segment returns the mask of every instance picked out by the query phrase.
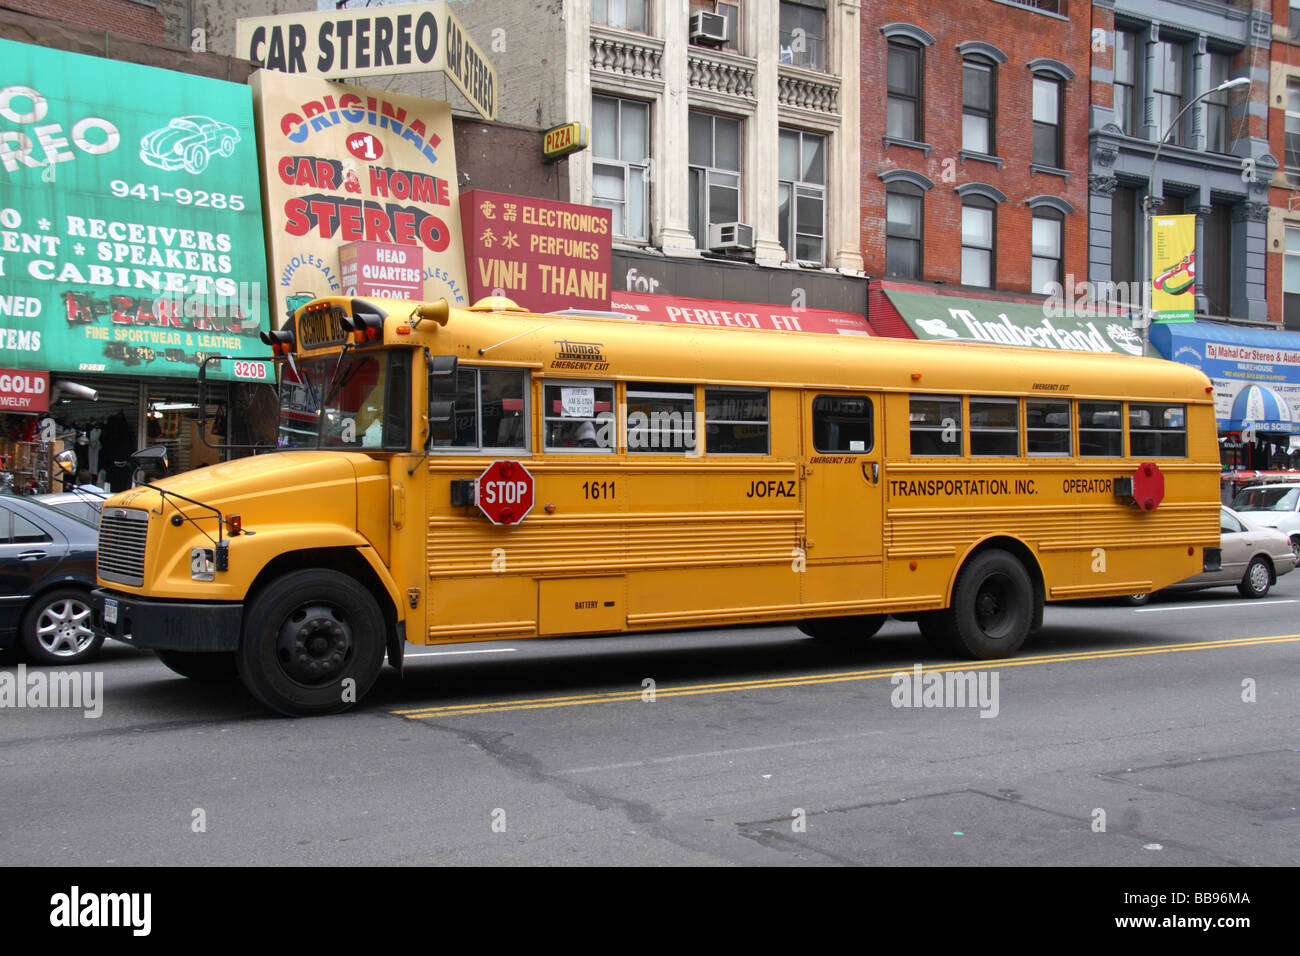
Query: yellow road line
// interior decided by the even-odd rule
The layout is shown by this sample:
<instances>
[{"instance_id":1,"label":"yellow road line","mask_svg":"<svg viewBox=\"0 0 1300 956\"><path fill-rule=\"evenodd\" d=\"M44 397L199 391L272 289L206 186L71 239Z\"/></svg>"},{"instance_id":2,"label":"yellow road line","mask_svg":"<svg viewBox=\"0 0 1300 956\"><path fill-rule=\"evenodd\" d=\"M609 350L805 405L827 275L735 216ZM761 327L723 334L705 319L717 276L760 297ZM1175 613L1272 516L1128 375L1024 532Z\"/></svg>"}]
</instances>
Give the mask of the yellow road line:
<instances>
[{"instance_id":1,"label":"yellow road line","mask_svg":"<svg viewBox=\"0 0 1300 956\"><path fill-rule=\"evenodd\" d=\"M1229 639L1147 647L1139 647L1034 656L986 661L967 661L941 665L922 665L922 673L931 673L1028 666L1049 663L1076 662L1292 642L1300 642L1300 634ZM393 716L417 719L634 701L642 700L643 689L624 691L453 705L392 711ZM803 676L689 685L672 688L655 688L655 699L661 698L804 686L877 679L903 672L914 672L915 664L900 664L891 667Z\"/></svg>"}]
</instances>

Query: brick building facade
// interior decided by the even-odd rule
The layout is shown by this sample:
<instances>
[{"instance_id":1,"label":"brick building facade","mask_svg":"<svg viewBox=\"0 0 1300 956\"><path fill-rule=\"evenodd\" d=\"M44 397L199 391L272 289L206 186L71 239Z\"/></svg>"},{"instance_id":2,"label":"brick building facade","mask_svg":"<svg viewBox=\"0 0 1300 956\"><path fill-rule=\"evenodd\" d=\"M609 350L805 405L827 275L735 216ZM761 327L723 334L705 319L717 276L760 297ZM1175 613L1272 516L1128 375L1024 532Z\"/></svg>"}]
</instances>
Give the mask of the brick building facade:
<instances>
[{"instance_id":1,"label":"brick building facade","mask_svg":"<svg viewBox=\"0 0 1300 956\"><path fill-rule=\"evenodd\" d=\"M999 0L940 5L917 0L890 0L864 7L861 44L862 121L862 247L865 271L872 275L1018 293L1044 293L1068 275L1084 277L1087 265L1087 130L1090 5L1080 2L1015 3Z\"/></svg>"},{"instance_id":2,"label":"brick building facade","mask_svg":"<svg viewBox=\"0 0 1300 956\"><path fill-rule=\"evenodd\" d=\"M1300 6L1290 0L1273 0L1268 105L1268 136L1271 154L1281 161L1273 176L1269 196L1271 210L1267 236L1268 313L1272 318L1281 317L1285 328L1300 331Z\"/></svg>"}]
</instances>

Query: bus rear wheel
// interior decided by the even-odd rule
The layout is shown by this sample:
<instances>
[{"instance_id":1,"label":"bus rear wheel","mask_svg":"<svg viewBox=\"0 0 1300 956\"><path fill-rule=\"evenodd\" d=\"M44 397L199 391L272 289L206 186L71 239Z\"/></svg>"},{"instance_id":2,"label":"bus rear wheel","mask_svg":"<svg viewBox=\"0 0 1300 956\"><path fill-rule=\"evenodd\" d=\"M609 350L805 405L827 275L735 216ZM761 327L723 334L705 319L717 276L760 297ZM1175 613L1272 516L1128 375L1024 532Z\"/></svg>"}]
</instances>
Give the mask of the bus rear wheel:
<instances>
[{"instance_id":1,"label":"bus rear wheel","mask_svg":"<svg viewBox=\"0 0 1300 956\"><path fill-rule=\"evenodd\" d=\"M385 646L385 621L376 601L364 586L341 572L311 568L286 574L263 588L246 609L243 635L237 657L240 677L251 694L267 707L289 716L307 716L343 712L361 699L374 683L382 666Z\"/></svg>"},{"instance_id":2,"label":"bus rear wheel","mask_svg":"<svg viewBox=\"0 0 1300 956\"><path fill-rule=\"evenodd\" d=\"M810 619L797 623L798 629L805 634L816 639L829 641L844 642L867 639L877 633L883 625L888 615L881 614L845 617Z\"/></svg>"},{"instance_id":3,"label":"bus rear wheel","mask_svg":"<svg viewBox=\"0 0 1300 956\"><path fill-rule=\"evenodd\" d=\"M993 549L976 554L962 569L955 584L951 605L939 618L950 645L958 652L976 659L991 659L1009 656L1020 648L1028 636L1034 613L1034 593L1030 576L1020 561L1005 551Z\"/></svg>"}]
</instances>

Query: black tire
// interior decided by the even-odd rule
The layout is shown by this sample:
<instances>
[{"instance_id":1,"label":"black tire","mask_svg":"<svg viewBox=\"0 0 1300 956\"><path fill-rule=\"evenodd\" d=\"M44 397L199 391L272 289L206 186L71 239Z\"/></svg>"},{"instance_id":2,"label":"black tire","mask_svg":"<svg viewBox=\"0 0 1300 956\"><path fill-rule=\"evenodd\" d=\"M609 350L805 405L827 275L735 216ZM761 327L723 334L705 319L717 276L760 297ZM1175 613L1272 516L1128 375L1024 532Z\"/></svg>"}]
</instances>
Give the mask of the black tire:
<instances>
[{"instance_id":1,"label":"black tire","mask_svg":"<svg viewBox=\"0 0 1300 956\"><path fill-rule=\"evenodd\" d=\"M1300 535L1292 535L1290 539L1292 551L1295 557L1297 565L1300 566Z\"/></svg>"},{"instance_id":2,"label":"black tire","mask_svg":"<svg viewBox=\"0 0 1300 956\"><path fill-rule=\"evenodd\" d=\"M1237 586L1238 591L1243 597L1252 599L1263 598L1268 594L1273 582L1273 570L1268 560L1260 556L1255 556L1249 563L1241 582Z\"/></svg>"},{"instance_id":3,"label":"black tire","mask_svg":"<svg viewBox=\"0 0 1300 956\"><path fill-rule=\"evenodd\" d=\"M809 619L796 624L799 630L810 637L821 640L840 642L847 642L866 639L876 634L884 624L887 614L830 618Z\"/></svg>"},{"instance_id":4,"label":"black tire","mask_svg":"<svg viewBox=\"0 0 1300 956\"><path fill-rule=\"evenodd\" d=\"M94 658L105 639L90 629L92 612L87 591L78 588L64 587L47 592L32 600L23 617L20 629L20 640L27 659L31 663L45 665L64 665L82 663Z\"/></svg>"},{"instance_id":5,"label":"black tire","mask_svg":"<svg viewBox=\"0 0 1300 956\"><path fill-rule=\"evenodd\" d=\"M1020 561L1006 551L991 549L978 554L969 560L958 575L950 608L942 614L949 636L957 652L975 659L995 659L1012 655L1021 647L1028 636L1034 609L1033 585L1029 575Z\"/></svg>"},{"instance_id":6,"label":"black tire","mask_svg":"<svg viewBox=\"0 0 1300 956\"><path fill-rule=\"evenodd\" d=\"M288 573L267 585L246 608L241 643L237 656L239 675L251 694L266 706L290 717L342 712L361 699L373 684L381 668L386 645L385 621L371 592L349 576L332 570L310 569Z\"/></svg>"},{"instance_id":7,"label":"black tire","mask_svg":"<svg viewBox=\"0 0 1300 956\"><path fill-rule=\"evenodd\" d=\"M233 679L238 677L238 671L235 652L191 652L171 650L157 650L157 654L161 662L174 672L184 677L197 680L214 680Z\"/></svg>"},{"instance_id":8,"label":"black tire","mask_svg":"<svg viewBox=\"0 0 1300 956\"><path fill-rule=\"evenodd\" d=\"M1151 602L1152 596L1150 593L1137 593L1135 594L1125 595L1119 599L1120 603L1129 606L1135 607L1147 605Z\"/></svg>"}]
</instances>

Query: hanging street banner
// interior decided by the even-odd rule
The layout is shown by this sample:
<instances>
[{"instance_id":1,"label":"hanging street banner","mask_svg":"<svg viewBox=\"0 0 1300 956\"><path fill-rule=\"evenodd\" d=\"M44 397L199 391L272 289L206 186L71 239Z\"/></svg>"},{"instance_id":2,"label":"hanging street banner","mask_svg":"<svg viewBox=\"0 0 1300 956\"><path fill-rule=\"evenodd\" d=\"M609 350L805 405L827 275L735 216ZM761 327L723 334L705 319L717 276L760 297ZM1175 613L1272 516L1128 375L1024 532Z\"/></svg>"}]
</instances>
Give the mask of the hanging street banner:
<instances>
[{"instance_id":1,"label":"hanging street banner","mask_svg":"<svg viewBox=\"0 0 1300 956\"><path fill-rule=\"evenodd\" d=\"M11 369L122 373L193 378L203 358L219 354L250 357L206 366L213 377L271 381L274 374L258 335L267 326L266 273L251 94L245 85L0 40L0 364Z\"/></svg>"},{"instance_id":2,"label":"hanging street banner","mask_svg":"<svg viewBox=\"0 0 1300 956\"><path fill-rule=\"evenodd\" d=\"M357 242L420 246L421 256L403 257L402 267L419 260L418 297L430 302L445 297L452 306L468 305L451 115L449 104L312 78L261 70L252 75L267 201L266 242L271 260L274 324L280 326L292 304L301 304L301 296L344 295L340 247Z\"/></svg>"},{"instance_id":3,"label":"hanging street banner","mask_svg":"<svg viewBox=\"0 0 1300 956\"><path fill-rule=\"evenodd\" d=\"M612 212L608 209L474 189L461 196L461 212L466 231L471 301L490 295L505 296L535 313L574 308L602 311L610 309L611 237Z\"/></svg>"},{"instance_id":4,"label":"hanging street banner","mask_svg":"<svg viewBox=\"0 0 1300 956\"><path fill-rule=\"evenodd\" d=\"M1195 215L1179 215L1152 218L1152 300L1153 322L1189 322L1195 319Z\"/></svg>"},{"instance_id":5,"label":"hanging street banner","mask_svg":"<svg viewBox=\"0 0 1300 956\"><path fill-rule=\"evenodd\" d=\"M265 69L292 74L340 79L411 73L443 72L486 120L496 119L498 82L494 67L461 26L444 1L429 2L322 12L308 12L238 19L236 29L237 57L257 63Z\"/></svg>"}]
</instances>

